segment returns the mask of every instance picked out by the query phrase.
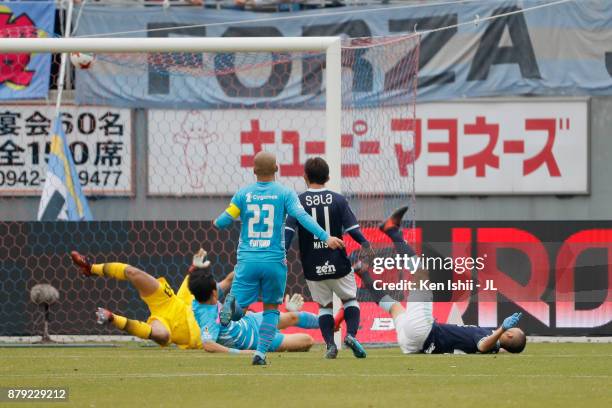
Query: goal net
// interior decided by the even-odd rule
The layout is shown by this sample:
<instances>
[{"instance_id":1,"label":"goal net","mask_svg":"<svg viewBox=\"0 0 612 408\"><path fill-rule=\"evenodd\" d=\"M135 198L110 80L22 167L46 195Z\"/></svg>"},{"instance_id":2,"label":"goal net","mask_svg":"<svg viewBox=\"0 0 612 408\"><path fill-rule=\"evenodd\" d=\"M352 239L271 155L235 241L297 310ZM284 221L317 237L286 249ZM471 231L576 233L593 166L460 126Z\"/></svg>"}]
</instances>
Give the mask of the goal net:
<instances>
[{"instance_id":1,"label":"goal net","mask_svg":"<svg viewBox=\"0 0 612 408\"><path fill-rule=\"evenodd\" d=\"M49 328L52 335L105 335L121 333L95 324L92 313L98 305L143 320L148 310L128 283L102 279L84 279L77 274L66 254L74 248L99 262L118 261L129 263L157 276L163 276L177 290L193 255L201 245L210 253L213 274L220 279L235 266L238 225L228 231L217 231L211 222L225 207L235 191L253 181L253 156L260 150L275 152L279 165L278 182L304 192L303 165L308 157L324 156L332 169L331 188L345 193L367 237L378 247L391 248L390 240L378 230L378 225L395 207L410 206L405 219L405 238L414 241L414 156L420 147L414 136L419 37L406 37L343 39L338 67L331 64L325 50L293 50L283 45L262 47L262 51L187 52L169 49L164 52L97 52L90 67L69 69L69 88L62 102L60 119L76 166L77 173L95 222L5 222L0 224L15 240L4 243L14 264L25 266L9 272L10 307L0 307L0 336L38 334L40 310L28 300L26 291L36 283L50 283L60 291L60 301L51 307ZM6 105L3 110L19 113L20 128L13 137L14 144L23 148L26 165L16 171L12 197L41 197L54 110L52 101ZM360 289L363 342L395 342L394 331L379 322L386 315L371 300L365 290ZM294 246L289 256L290 263L287 293L303 293L307 301L306 310L317 311L306 286ZM341 92L337 111L331 108L328 70L337 69ZM36 135L27 134L25 119L34 117L48 125ZM20 324L5 324L15 312L19 314ZM20 184L18 171L26 171L28 180ZM31 183L29 172L38 172L40 180ZM349 253L358 246L347 236ZM239 45L246 39L225 39ZM57 66L58 53L51 58Z\"/></svg>"}]
</instances>

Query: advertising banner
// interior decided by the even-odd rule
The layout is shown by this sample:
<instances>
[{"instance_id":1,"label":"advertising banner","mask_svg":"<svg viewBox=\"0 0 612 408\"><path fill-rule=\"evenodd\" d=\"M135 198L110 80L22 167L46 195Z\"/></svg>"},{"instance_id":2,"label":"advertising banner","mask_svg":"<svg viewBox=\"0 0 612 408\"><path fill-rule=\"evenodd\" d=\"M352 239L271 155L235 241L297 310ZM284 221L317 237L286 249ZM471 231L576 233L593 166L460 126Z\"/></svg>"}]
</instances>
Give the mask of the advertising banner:
<instances>
[{"instance_id":1,"label":"advertising banner","mask_svg":"<svg viewBox=\"0 0 612 408\"><path fill-rule=\"evenodd\" d=\"M499 326L504 318L515 312L524 312L520 325L528 335L583 336L612 335L612 221L571 221L422 221L414 231L404 230L419 258L429 272L429 281L434 303L432 314L439 323L459 323L491 327ZM97 222L88 222L85 229L81 223L0 222L0 231L6 236L4 250L12 255L3 261L4 284L9 296L0 297L0 336L32 334L39 311L30 301L27 291L8 288L24 288L40 282L70 282L59 287L62 300L54 306L50 329L52 333L73 334L117 334L97 324L89 311L102 304L111 310L128 311L131 318L146 320L150 310L130 285L117 285L112 280L95 280L95 289L84 292L81 285L74 284L74 268L66 251L77 243L81 252L97 259L112 259L133 264L157 277L165 277L175 291L181 285L194 252L201 246L208 250L212 263L211 272L218 282L235 268L235 251L239 228L219 232L210 221L135 221ZM396 335L390 315L378 307L362 281L358 280L358 297L361 307L361 325L359 339L363 342L396 342ZM405 307L418 300L397 285L412 279L410 269L376 263L368 272L380 290L386 290ZM306 310L316 311L295 251L291 250L288 255L289 266L286 293L302 293L307 300ZM397 259L400 254L379 230L366 228L363 233L375 244L376 257ZM345 236L349 253L357 248L355 242ZM318 330L310 330L309 334L320 340ZM34 258L28 248L37 248ZM49 260L53 261L54 267L49 269ZM261 304L255 304L254 310L261 308Z\"/></svg>"},{"instance_id":2,"label":"advertising banner","mask_svg":"<svg viewBox=\"0 0 612 408\"><path fill-rule=\"evenodd\" d=\"M139 37L239 37L342 36L354 38L407 35L447 26L452 28L422 35L419 54L418 101L442 101L486 96L531 95L611 95L612 88L612 10L605 1L591 0L568 2L549 7L542 7L551 2L542 0L507 0L433 4L418 8L413 4L398 4L376 7L344 7L292 13L260 13L244 11L189 8L112 8L88 5L82 14L76 35ZM211 56L170 54L161 59L125 57L125 61L111 66L99 59L93 69L77 73L77 96L80 103L91 104L99 101L133 107L191 108L231 107L237 104L254 106L263 104L281 107L307 106L324 107L323 87L311 83L316 79L300 55L289 56L279 52L266 54L253 62L252 54L236 57L232 54L220 54ZM361 79L352 84L352 101L368 107L385 99L385 78L397 64L409 58L414 51L410 46L392 59L381 58L377 47L369 47L346 59L345 74L358 73ZM257 69L257 80L249 79L250 66L259 67L264 63L265 70Z\"/></svg>"},{"instance_id":3,"label":"advertising banner","mask_svg":"<svg viewBox=\"0 0 612 408\"><path fill-rule=\"evenodd\" d=\"M131 195L133 190L132 181L132 139L131 110L103 107L63 106L61 115L62 125L72 153L81 185L86 195ZM51 146L52 124L56 108L43 105L5 105L0 110L0 195L14 196L19 195L40 196L45 179L47 161Z\"/></svg>"},{"instance_id":4,"label":"advertising banner","mask_svg":"<svg viewBox=\"0 0 612 408\"><path fill-rule=\"evenodd\" d=\"M505 102L494 101L442 103L425 103L418 106L416 123L398 114L396 109L387 108L358 110L354 122L345 127L342 138L343 159L342 186L345 192L392 194L408 194L414 161L416 193L425 195L552 194L588 194L588 103L584 100L551 100L524 99ZM299 190L303 189L303 164L307 158L325 153L325 113L318 110L214 110L208 111L150 110L148 114L148 192L153 195L230 195L252 179L252 157L260 150L272 150L278 155L280 182ZM379 172L381 160L388 164L393 170L382 179Z\"/></svg>"}]
</instances>

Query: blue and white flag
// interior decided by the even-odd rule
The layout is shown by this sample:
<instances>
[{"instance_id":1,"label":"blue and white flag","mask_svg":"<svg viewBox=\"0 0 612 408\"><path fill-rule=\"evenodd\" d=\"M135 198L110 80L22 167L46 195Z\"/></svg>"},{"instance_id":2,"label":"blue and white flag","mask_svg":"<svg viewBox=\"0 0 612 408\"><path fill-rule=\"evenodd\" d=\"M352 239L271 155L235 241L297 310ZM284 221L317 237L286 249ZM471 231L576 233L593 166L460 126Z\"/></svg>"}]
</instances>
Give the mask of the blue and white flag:
<instances>
[{"instance_id":1,"label":"blue and white flag","mask_svg":"<svg viewBox=\"0 0 612 408\"><path fill-rule=\"evenodd\" d=\"M66 138L59 115L55 120L54 128L51 140L51 150L49 156L46 177L38 212L38 221L51 221L62 220L73 221L92 220L92 216L86 199L82 191L73 160Z\"/></svg>"}]
</instances>

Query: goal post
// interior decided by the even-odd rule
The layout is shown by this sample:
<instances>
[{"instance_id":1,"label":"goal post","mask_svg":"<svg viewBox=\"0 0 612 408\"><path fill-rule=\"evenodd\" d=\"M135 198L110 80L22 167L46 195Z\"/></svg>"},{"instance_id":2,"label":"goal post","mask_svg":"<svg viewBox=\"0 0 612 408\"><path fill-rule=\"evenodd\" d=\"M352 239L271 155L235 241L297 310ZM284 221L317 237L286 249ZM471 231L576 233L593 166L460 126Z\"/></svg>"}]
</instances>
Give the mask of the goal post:
<instances>
[{"instance_id":1,"label":"goal post","mask_svg":"<svg viewBox=\"0 0 612 408\"><path fill-rule=\"evenodd\" d=\"M50 335L118 335L118 331L96 325L89 312L99 305L144 321L149 313L132 288L114 281L76 277L65 250L75 248L100 262L125 261L156 276L165 277L176 290L180 285L185 264L202 244L213 257L212 273L218 280L233 270L238 230L218 231L210 224L237 190L253 180L253 156L262 149L276 153L279 163L279 182L299 192L304 190L303 165L308 157L324 156L330 167L329 189L345 194L365 234L375 248L392 249L393 245L378 229L378 225L394 208L409 205L405 226L415 226L414 166L421 144L415 111L419 50L419 36L402 36L386 38L292 37L4 38L0 42L0 60L7 54L53 54L53 64L59 65L59 54L76 52L96 54L91 68L75 69L74 88L62 102L61 120L84 194L88 197L94 220L84 227L63 223L24 223L14 226L21 247L34 248L38 256L32 258L27 251L13 248L14 262L27 266L9 277L16 288L47 282L57 285L62 301L51 307ZM15 119L14 135L9 135L11 146L26 166L0 169L0 194L5 206L40 197L42 188L30 174L44 175L48 139L56 101L38 100L7 104L3 109ZM378 308L367 291L360 287L357 295L362 311L362 329L358 338L365 343L388 343L396 340L383 311ZM27 324L0 325L0 336L33 335L38 316L27 299L14 302ZM316 312L295 253L292 249L286 293L304 293L308 310ZM346 235L348 253L358 249L358 244ZM2 310L0 320L14 321ZM340 306L339 299L334 298L334 310ZM415 239L408 227L405 236ZM319 333L309 332L320 342Z\"/></svg>"}]
</instances>

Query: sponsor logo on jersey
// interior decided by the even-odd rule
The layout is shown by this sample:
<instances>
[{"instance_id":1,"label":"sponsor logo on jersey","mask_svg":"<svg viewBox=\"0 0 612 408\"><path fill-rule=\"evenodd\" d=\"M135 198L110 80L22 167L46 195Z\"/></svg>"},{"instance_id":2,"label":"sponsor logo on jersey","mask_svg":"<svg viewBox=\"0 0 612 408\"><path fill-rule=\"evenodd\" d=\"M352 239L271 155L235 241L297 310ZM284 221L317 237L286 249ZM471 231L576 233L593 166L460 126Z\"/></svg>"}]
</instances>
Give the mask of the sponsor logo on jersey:
<instances>
[{"instance_id":1,"label":"sponsor logo on jersey","mask_svg":"<svg viewBox=\"0 0 612 408\"><path fill-rule=\"evenodd\" d=\"M249 203L253 201L272 200L277 200L279 196L275 194L263 195L254 194L250 192L249 192L247 193L246 194L246 202Z\"/></svg>"},{"instance_id":2,"label":"sponsor logo on jersey","mask_svg":"<svg viewBox=\"0 0 612 408\"><path fill-rule=\"evenodd\" d=\"M326 261L324 265L322 265L316 266L316 271L317 275L322 276L327 275L331 275L335 273L336 273L336 268L333 264L331 265L330 266L329 261Z\"/></svg>"}]
</instances>

